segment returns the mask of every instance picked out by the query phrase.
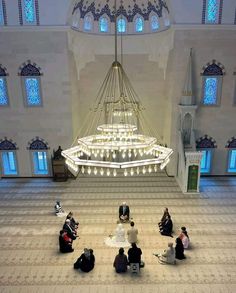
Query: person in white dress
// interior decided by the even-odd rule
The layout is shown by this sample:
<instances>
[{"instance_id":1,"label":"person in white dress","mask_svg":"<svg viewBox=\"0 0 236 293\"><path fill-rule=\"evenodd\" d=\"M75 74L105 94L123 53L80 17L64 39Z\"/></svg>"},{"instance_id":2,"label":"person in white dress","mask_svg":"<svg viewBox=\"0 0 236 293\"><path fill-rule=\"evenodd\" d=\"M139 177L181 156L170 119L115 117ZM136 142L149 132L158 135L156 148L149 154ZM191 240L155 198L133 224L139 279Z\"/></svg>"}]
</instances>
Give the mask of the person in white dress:
<instances>
[{"instance_id":1,"label":"person in white dress","mask_svg":"<svg viewBox=\"0 0 236 293\"><path fill-rule=\"evenodd\" d=\"M164 253L157 254L153 254L158 257L159 262L162 264L174 264L176 263L175 258L175 251L173 247L173 243L168 243L168 247L167 249L162 252Z\"/></svg>"}]
</instances>

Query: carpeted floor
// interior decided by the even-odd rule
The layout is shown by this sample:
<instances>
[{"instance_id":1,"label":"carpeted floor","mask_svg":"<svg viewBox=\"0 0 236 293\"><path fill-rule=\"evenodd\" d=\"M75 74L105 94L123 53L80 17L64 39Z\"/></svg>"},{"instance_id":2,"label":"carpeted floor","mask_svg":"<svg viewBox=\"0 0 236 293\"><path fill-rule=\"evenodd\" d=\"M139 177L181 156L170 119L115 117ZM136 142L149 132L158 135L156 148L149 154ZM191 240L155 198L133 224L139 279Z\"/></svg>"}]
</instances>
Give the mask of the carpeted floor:
<instances>
[{"instance_id":1,"label":"carpeted floor","mask_svg":"<svg viewBox=\"0 0 236 293\"><path fill-rule=\"evenodd\" d=\"M201 179L201 194L182 194L174 178L168 178L163 172L151 176L106 178L81 176L75 180L55 183L48 179L1 179L0 184L0 292L40 292L116 293L133 292L137 293L188 292L225 292L236 292L236 177L208 178ZM143 252L143 259L146 265L138 276L129 273L122 275L116 274L112 266L114 258L118 249L104 246L104 238L113 233L115 229L118 216L118 207L125 199L131 208L131 215L139 231L139 245ZM184 225L188 228L191 241L191 249L186 250L187 260L178 261L176 266L160 265L153 253L162 251L170 240L175 242L175 238L163 237L158 233L157 224L161 217L164 207L168 207L174 223L174 237L178 235L180 227ZM73 211L75 219L79 220L80 224L79 231L80 238L74 242L75 251L70 254L59 254L58 249L58 234L64 222L64 218L56 217L53 212L54 203L56 199L60 200L66 212ZM87 274L74 271L73 264L82 251L84 247L93 248L96 259L95 269ZM130 226L126 223L125 230Z\"/></svg>"}]
</instances>

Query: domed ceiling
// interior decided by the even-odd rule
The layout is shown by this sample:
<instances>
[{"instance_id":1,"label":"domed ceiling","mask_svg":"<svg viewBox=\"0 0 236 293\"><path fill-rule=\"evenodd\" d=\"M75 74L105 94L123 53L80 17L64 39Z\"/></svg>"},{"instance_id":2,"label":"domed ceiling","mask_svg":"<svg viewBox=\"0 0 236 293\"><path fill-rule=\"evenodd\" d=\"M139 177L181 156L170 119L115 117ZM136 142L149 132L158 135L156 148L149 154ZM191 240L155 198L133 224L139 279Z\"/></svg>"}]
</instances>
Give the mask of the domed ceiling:
<instances>
[{"instance_id":1,"label":"domed ceiling","mask_svg":"<svg viewBox=\"0 0 236 293\"><path fill-rule=\"evenodd\" d=\"M117 18L122 17L127 23L128 30L124 33L131 34L135 33L135 30L133 30L131 25L135 20L138 15L143 21L146 27L140 32L144 33L148 33L152 32L151 26L148 24L151 20L151 17L155 16L158 23L158 31L165 29L170 25L169 16L169 9L165 0L117 0ZM83 22L87 15L91 16L94 23L93 29L89 32L95 33L99 33L99 22L101 18L105 16L113 28L114 29L115 0L99 0L95 1L91 0L77 0L74 4L72 14L72 19L71 23L73 28L82 31L86 31L86 29L84 30ZM112 33L112 29L108 32Z\"/></svg>"}]
</instances>

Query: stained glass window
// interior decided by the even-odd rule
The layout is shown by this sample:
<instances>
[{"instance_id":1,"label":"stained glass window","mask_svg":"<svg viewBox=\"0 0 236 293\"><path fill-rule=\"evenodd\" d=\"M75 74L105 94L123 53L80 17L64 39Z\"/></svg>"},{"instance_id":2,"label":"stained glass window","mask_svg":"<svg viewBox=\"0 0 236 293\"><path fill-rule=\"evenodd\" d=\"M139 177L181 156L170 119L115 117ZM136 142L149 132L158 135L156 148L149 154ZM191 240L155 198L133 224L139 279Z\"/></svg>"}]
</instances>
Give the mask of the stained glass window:
<instances>
[{"instance_id":1,"label":"stained glass window","mask_svg":"<svg viewBox=\"0 0 236 293\"><path fill-rule=\"evenodd\" d=\"M206 77L204 81L204 91L203 100L203 104L208 105L216 105L217 103L217 95L218 81L217 77Z\"/></svg>"},{"instance_id":2,"label":"stained glass window","mask_svg":"<svg viewBox=\"0 0 236 293\"><path fill-rule=\"evenodd\" d=\"M2 157L3 175L17 175L17 168L15 152L13 151L2 151L1 156L2 154Z\"/></svg>"},{"instance_id":3,"label":"stained glass window","mask_svg":"<svg viewBox=\"0 0 236 293\"><path fill-rule=\"evenodd\" d=\"M92 17L90 15L86 15L88 16L85 16L84 21L84 30L89 31L93 30L92 29Z\"/></svg>"},{"instance_id":4,"label":"stained glass window","mask_svg":"<svg viewBox=\"0 0 236 293\"><path fill-rule=\"evenodd\" d=\"M6 81L4 77L0 77L0 106L4 106L8 105L8 99L7 88Z\"/></svg>"},{"instance_id":5,"label":"stained glass window","mask_svg":"<svg viewBox=\"0 0 236 293\"><path fill-rule=\"evenodd\" d=\"M117 25L117 29L119 33L123 33L126 32L126 23L125 19L121 18L119 20L118 18Z\"/></svg>"},{"instance_id":6,"label":"stained glass window","mask_svg":"<svg viewBox=\"0 0 236 293\"><path fill-rule=\"evenodd\" d=\"M31 77L29 78L25 78L24 80L25 84L25 88L26 98L27 105L32 106L36 106L41 105L40 88L39 82L38 78L35 78Z\"/></svg>"},{"instance_id":7,"label":"stained glass window","mask_svg":"<svg viewBox=\"0 0 236 293\"><path fill-rule=\"evenodd\" d=\"M209 23L217 23L218 19L218 15L219 11L218 6L219 5L218 0L207 0L206 15L206 22Z\"/></svg>"},{"instance_id":8,"label":"stained glass window","mask_svg":"<svg viewBox=\"0 0 236 293\"><path fill-rule=\"evenodd\" d=\"M211 162L211 150L202 150L201 168L201 173L208 173L210 172Z\"/></svg>"},{"instance_id":9,"label":"stained glass window","mask_svg":"<svg viewBox=\"0 0 236 293\"><path fill-rule=\"evenodd\" d=\"M232 149L234 150L230 150L229 153L228 168L228 172L236 173L236 149Z\"/></svg>"},{"instance_id":10,"label":"stained glass window","mask_svg":"<svg viewBox=\"0 0 236 293\"><path fill-rule=\"evenodd\" d=\"M137 17L135 20L135 31L138 32L142 32L144 29L144 22L142 18L141 17Z\"/></svg>"},{"instance_id":11,"label":"stained glass window","mask_svg":"<svg viewBox=\"0 0 236 293\"><path fill-rule=\"evenodd\" d=\"M156 15L152 15L151 18L151 30L154 31L159 29L159 25L158 18Z\"/></svg>"},{"instance_id":12,"label":"stained glass window","mask_svg":"<svg viewBox=\"0 0 236 293\"><path fill-rule=\"evenodd\" d=\"M34 24L36 19L35 10L35 0L23 0L23 4L24 18L25 23L32 24Z\"/></svg>"},{"instance_id":13,"label":"stained glass window","mask_svg":"<svg viewBox=\"0 0 236 293\"><path fill-rule=\"evenodd\" d=\"M4 17L3 12L2 1L0 1L0 25L4 25Z\"/></svg>"},{"instance_id":14,"label":"stained glass window","mask_svg":"<svg viewBox=\"0 0 236 293\"><path fill-rule=\"evenodd\" d=\"M101 19L100 17L100 24L99 22L100 26L100 31L103 32L108 32L109 27L108 26L108 19L106 17L102 17Z\"/></svg>"},{"instance_id":15,"label":"stained glass window","mask_svg":"<svg viewBox=\"0 0 236 293\"><path fill-rule=\"evenodd\" d=\"M47 175L48 173L47 153L46 151L36 151L34 152L33 153L33 160L34 174L37 175Z\"/></svg>"}]
</instances>

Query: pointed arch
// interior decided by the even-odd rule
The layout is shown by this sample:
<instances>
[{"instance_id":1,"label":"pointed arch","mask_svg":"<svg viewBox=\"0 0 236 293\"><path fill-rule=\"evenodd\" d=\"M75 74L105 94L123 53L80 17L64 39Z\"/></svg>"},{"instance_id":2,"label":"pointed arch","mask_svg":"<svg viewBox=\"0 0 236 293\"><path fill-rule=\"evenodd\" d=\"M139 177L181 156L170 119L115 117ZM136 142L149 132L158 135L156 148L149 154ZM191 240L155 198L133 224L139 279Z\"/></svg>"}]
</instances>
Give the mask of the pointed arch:
<instances>
[{"instance_id":1,"label":"pointed arch","mask_svg":"<svg viewBox=\"0 0 236 293\"><path fill-rule=\"evenodd\" d=\"M93 30L93 25L94 19L92 13L89 13L85 15L83 21L84 19L83 29L88 32Z\"/></svg>"},{"instance_id":2,"label":"pointed arch","mask_svg":"<svg viewBox=\"0 0 236 293\"><path fill-rule=\"evenodd\" d=\"M117 29L118 33L126 33L127 31L127 19L122 15L120 15L117 20Z\"/></svg>"},{"instance_id":3,"label":"pointed arch","mask_svg":"<svg viewBox=\"0 0 236 293\"><path fill-rule=\"evenodd\" d=\"M0 140L0 160L2 176L17 176L18 174L18 167L16 154L17 148L18 150L16 143L15 143L11 140L6 137L2 140Z\"/></svg>"},{"instance_id":4,"label":"pointed arch","mask_svg":"<svg viewBox=\"0 0 236 293\"><path fill-rule=\"evenodd\" d=\"M108 16L104 14L104 15L99 18L99 31L103 33L108 33L110 28L109 27L109 20Z\"/></svg>"},{"instance_id":5,"label":"pointed arch","mask_svg":"<svg viewBox=\"0 0 236 293\"><path fill-rule=\"evenodd\" d=\"M136 33L140 33L144 32L144 23L145 25L143 17L141 15L137 14L134 19L134 30Z\"/></svg>"},{"instance_id":6,"label":"pointed arch","mask_svg":"<svg viewBox=\"0 0 236 293\"><path fill-rule=\"evenodd\" d=\"M156 13L151 13L149 17L150 29L152 31L157 31L160 27L159 21L158 17Z\"/></svg>"},{"instance_id":7,"label":"pointed arch","mask_svg":"<svg viewBox=\"0 0 236 293\"><path fill-rule=\"evenodd\" d=\"M78 9L79 10L75 10L72 15L72 17L71 24L72 28L78 29L80 26L80 10Z\"/></svg>"},{"instance_id":8,"label":"pointed arch","mask_svg":"<svg viewBox=\"0 0 236 293\"><path fill-rule=\"evenodd\" d=\"M0 64L0 107L3 106L9 106L8 86L7 85L7 75L8 77L7 69Z\"/></svg>"}]
</instances>

